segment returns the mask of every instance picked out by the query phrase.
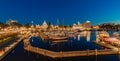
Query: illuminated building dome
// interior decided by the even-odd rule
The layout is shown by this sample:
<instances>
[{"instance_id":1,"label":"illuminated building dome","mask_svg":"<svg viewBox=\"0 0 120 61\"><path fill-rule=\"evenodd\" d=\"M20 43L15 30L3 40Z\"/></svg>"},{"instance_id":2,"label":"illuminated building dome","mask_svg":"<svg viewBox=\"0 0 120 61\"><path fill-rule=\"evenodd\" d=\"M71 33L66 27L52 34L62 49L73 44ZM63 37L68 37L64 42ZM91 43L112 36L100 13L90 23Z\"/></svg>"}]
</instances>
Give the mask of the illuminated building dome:
<instances>
[{"instance_id":1,"label":"illuminated building dome","mask_svg":"<svg viewBox=\"0 0 120 61\"><path fill-rule=\"evenodd\" d=\"M47 29L48 26L45 20L41 26L43 29Z\"/></svg>"},{"instance_id":2,"label":"illuminated building dome","mask_svg":"<svg viewBox=\"0 0 120 61\"><path fill-rule=\"evenodd\" d=\"M87 19L86 23L90 23L89 19L88 21Z\"/></svg>"}]
</instances>

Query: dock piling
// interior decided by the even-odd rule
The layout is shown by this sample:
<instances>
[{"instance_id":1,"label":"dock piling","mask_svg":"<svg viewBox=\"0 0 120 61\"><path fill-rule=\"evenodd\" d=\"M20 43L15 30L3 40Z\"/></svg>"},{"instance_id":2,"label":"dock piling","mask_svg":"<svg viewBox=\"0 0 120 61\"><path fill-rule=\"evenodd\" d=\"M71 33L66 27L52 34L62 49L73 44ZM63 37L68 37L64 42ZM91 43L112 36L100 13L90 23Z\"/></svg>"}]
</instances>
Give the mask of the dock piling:
<instances>
[{"instance_id":1,"label":"dock piling","mask_svg":"<svg viewBox=\"0 0 120 61\"><path fill-rule=\"evenodd\" d=\"M97 49L95 49L95 54L97 57Z\"/></svg>"}]
</instances>

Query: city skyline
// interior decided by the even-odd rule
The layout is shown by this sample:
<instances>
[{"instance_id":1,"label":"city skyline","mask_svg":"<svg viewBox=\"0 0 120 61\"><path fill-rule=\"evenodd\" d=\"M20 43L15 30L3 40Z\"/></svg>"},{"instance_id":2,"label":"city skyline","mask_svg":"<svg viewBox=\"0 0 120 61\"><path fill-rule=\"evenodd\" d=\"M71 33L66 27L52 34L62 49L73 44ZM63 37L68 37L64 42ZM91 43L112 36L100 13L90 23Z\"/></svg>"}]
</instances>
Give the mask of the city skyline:
<instances>
[{"instance_id":1,"label":"city skyline","mask_svg":"<svg viewBox=\"0 0 120 61\"><path fill-rule=\"evenodd\" d=\"M119 23L120 23L120 19L119 15L120 17L120 11L119 13L120 9L119 6L120 6L119 2L120 2L119 0L104 0L106 1L102 0L49 0L51 1L47 0L35 0L37 1L29 0L30 1L24 0L3 0L5 1L0 1L0 9L1 7L0 14L0 22L6 23L6 20L11 19L18 20L18 22L22 24L31 23L31 21L34 21L35 24L42 24L45 19L47 21L45 22L50 22L54 24L58 23L57 22L57 19L59 19L61 23L61 25L64 20L64 24L70 25L74 23L78 23L76 22L80 21L80 23L84 23L85 21L90 20L92 25L94 25L108 22Z\"/></svg>"}]
</instances>

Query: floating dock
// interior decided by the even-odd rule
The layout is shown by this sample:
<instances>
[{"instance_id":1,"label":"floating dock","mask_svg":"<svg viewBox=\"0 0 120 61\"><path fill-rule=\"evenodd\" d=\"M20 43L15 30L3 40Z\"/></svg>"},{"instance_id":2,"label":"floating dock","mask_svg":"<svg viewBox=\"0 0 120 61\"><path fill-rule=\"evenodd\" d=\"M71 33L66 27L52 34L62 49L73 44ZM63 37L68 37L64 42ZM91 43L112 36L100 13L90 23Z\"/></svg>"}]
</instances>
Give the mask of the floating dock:
<instances>
[{"instance_id":1,"label":"floating dock","mask_svg":"<svg viewBox=\"0 0 120 61\"><path fill-rule=\"evenodd\" d=\"M102 55L115 54L119 54L119 52L117 51L113 51L113 49L106 49L96 50L98 49L92 50L78 51L71 51L61 52L57 52L44 49L36 47L31 46L30 41L29 43L29 39L25 39L24 42L24 48L25 50L39 54L53 58L58 58L67 57L71 57L84 56L93 56Z\"/></svg>"},{"instance_id":2,"label":"floating dock","mask_svg":"<svg viewBox=\"0 0 120 61\"><path fill-rule=\"evenodd\" d=\"M71 57L84 56L91 56L104 55L113 54L117 54L119 53L111 50L112 49L104 50L93 50L79 51L74 51L60 52L56 52L48 50L35 47L30 46L23 49L25 49L25 50L36 53L46 56L53 58L58 58L67 57Z\"/></svg>"}]
</instances>

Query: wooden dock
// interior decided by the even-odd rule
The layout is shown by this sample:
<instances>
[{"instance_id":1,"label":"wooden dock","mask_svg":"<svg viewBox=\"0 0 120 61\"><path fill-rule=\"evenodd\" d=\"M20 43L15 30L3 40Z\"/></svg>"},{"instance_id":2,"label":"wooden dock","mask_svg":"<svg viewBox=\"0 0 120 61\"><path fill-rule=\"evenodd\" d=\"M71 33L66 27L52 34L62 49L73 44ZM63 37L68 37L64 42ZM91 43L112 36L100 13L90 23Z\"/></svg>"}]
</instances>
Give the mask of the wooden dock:
<instances>
[{"instance_id":1,"label":"wooden dock","mask_svg":"<svg viewBox=\"0 0 120 61\"><path fill-rule=\"evenodd\" d=\"M57 52L44 49L36 47L31 46L30 41L29 43L29 39L25 39L24 42L24 48L25 50L39 54L53 58L58 58L67 57L71 57L84 56L90 56L95 55L93 56L102 55L114 54L118 54L118 52L117 51L113 51L113 49L101 50L96 50L98 49L94 50L90 50L80 51L71 51L61 52Z\"/></svg>"},{"instance_id":2,"label":"wooden dock","mask_svg":"<svg viewBox=\"0 0 120 61\"><path fill-rule=\"evenodd\" d=\"M119 51L119 48L111 45L107 43L99 41L94 41L92 42L103 47L111 49L114 51Z\"/></svg>"},{"instance_id":3,"label":"wooden dock","mask_svg":"<svg viewBox=\"0 0 120 61\"><path fill-rule=\"evenodd\" d=\"M25 37L22 37L19 39L18 40L7 47L5 47L3 52L0 57L0 61L1 60L10 52L20 43L18 42L22 42L20 41Z\"/></svg>"},{"instance_id":4,"label":"wooden dock","mask_svg":"<svg viewBox=\"0 0 120 61\"><path fill-rule=\"evenodd\" d=\"M4 48L4 50L1 50L4 52L0 54L0 61L9 53L21 42L24 38L26 38L30 37L29 33L28 35L23 35L25 36L20 35L18 40L15 42L11 44L7 47Z\"/></svg>"}]
</instances>

